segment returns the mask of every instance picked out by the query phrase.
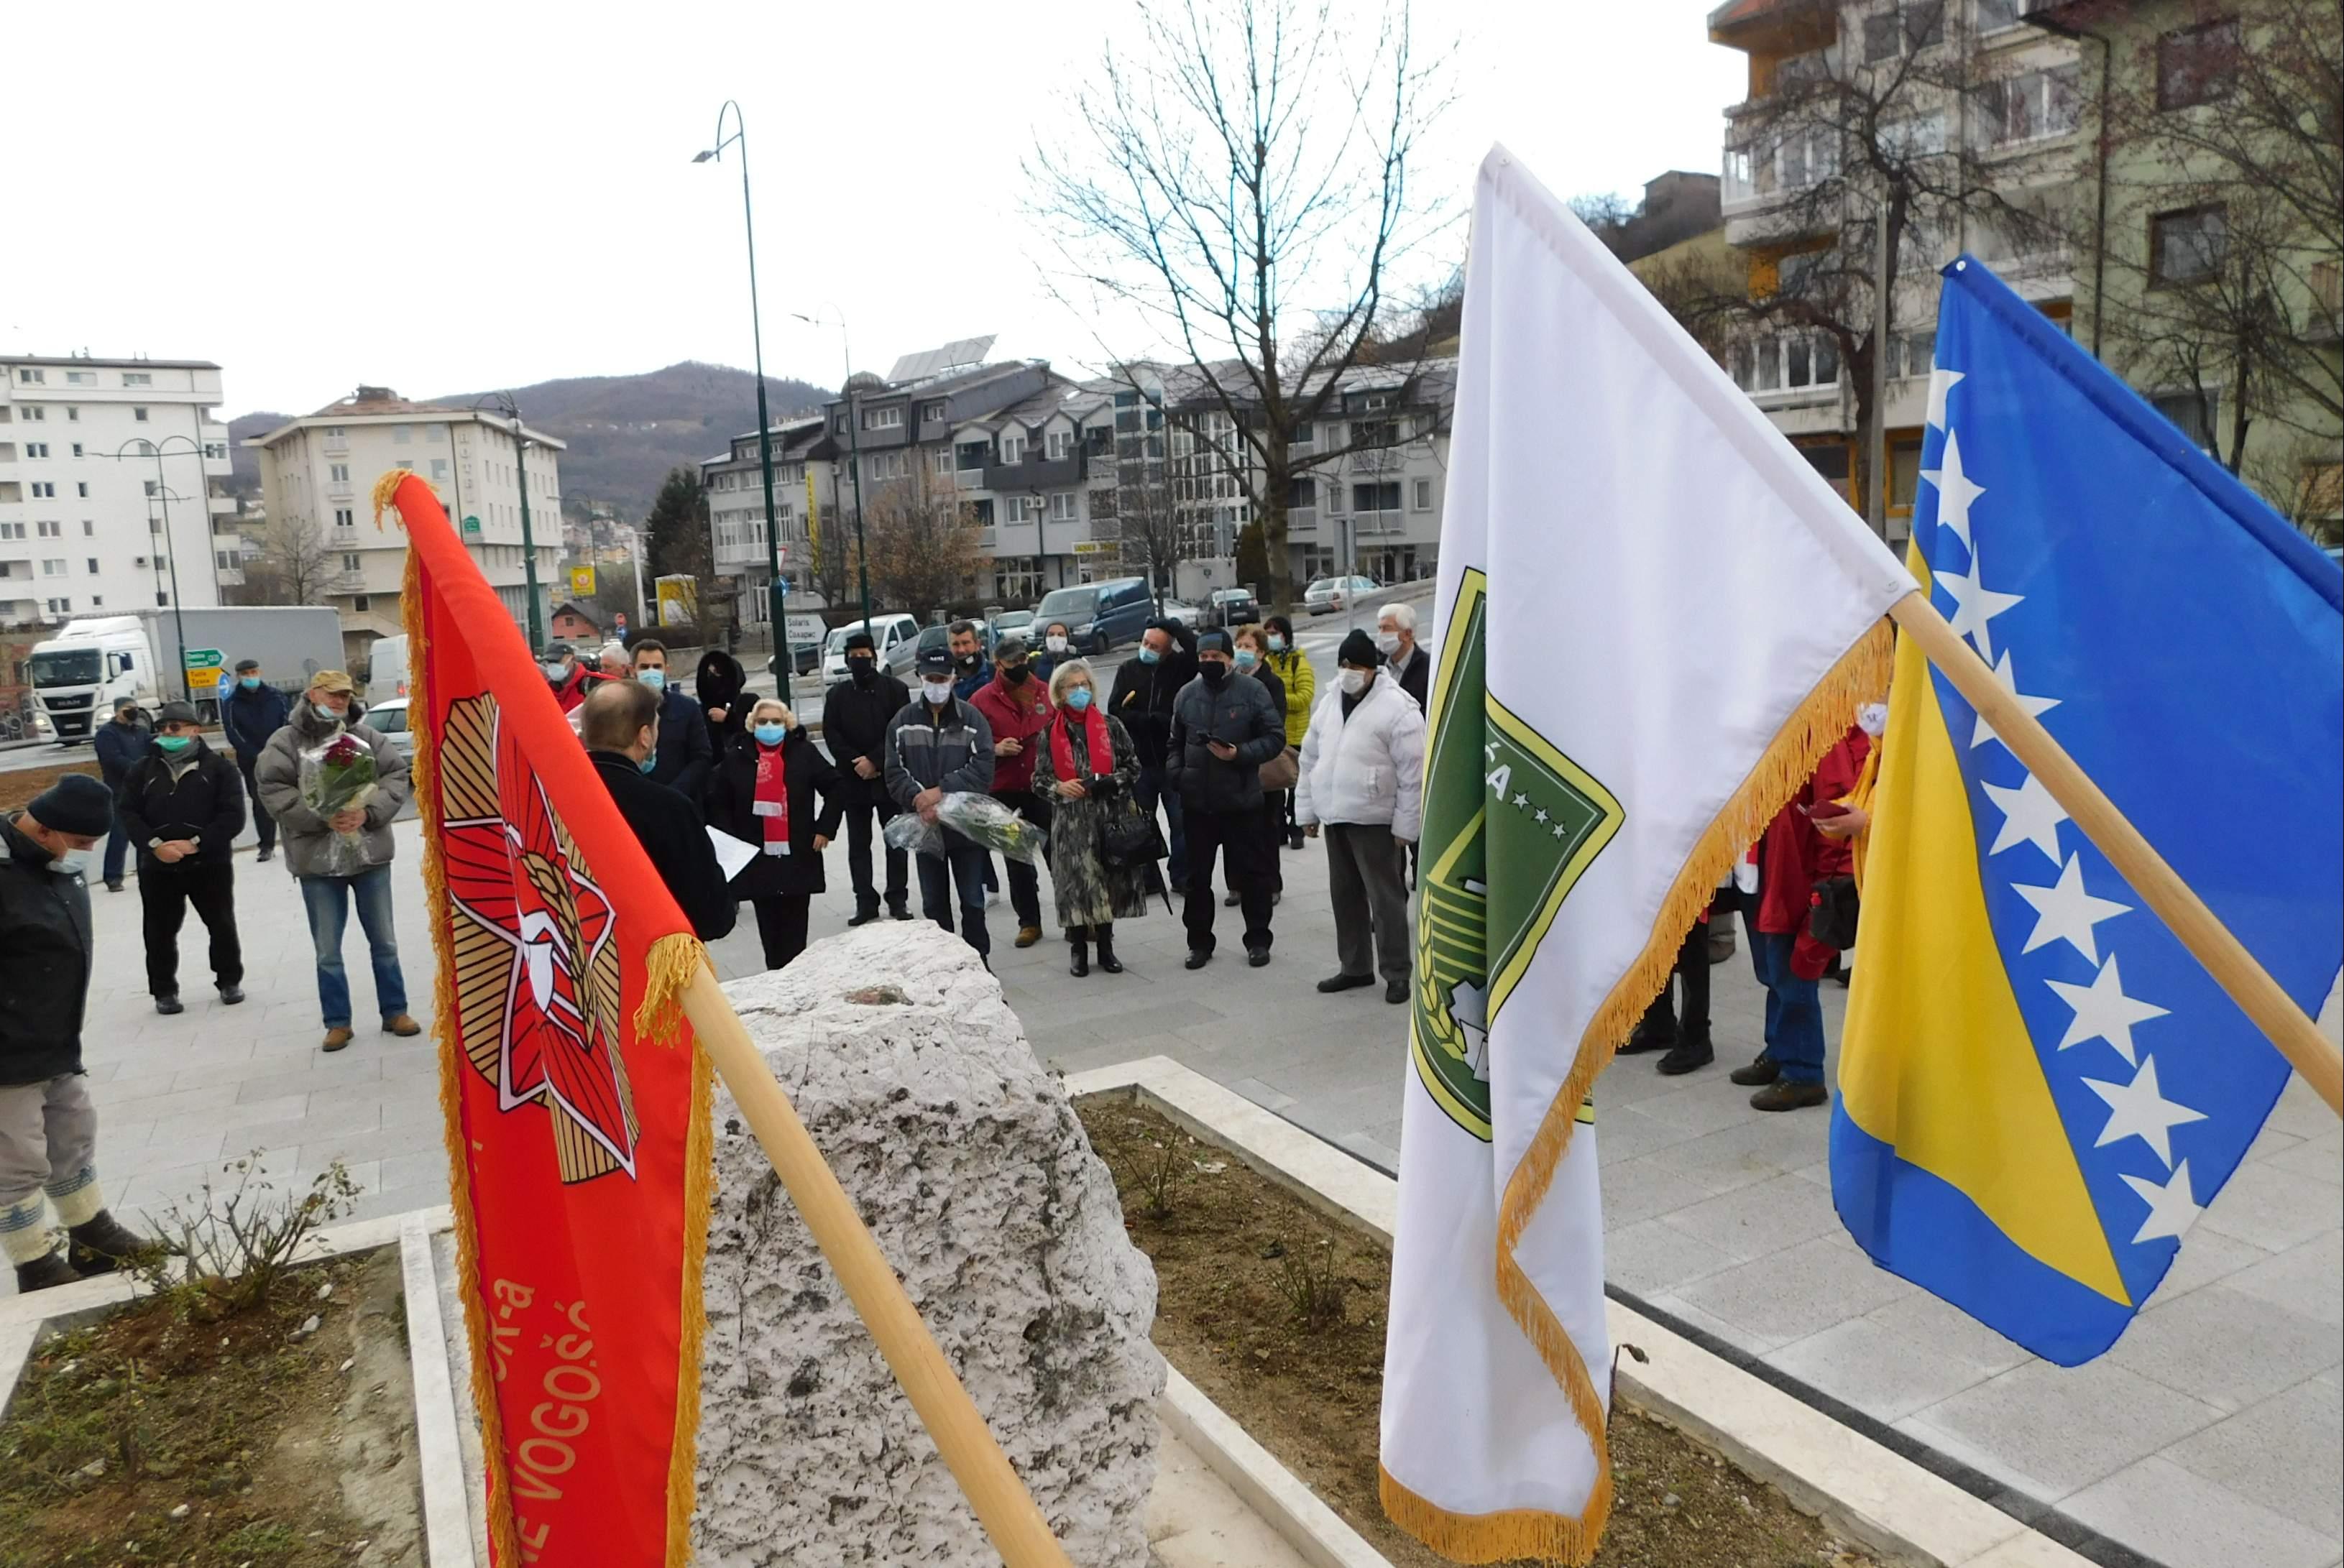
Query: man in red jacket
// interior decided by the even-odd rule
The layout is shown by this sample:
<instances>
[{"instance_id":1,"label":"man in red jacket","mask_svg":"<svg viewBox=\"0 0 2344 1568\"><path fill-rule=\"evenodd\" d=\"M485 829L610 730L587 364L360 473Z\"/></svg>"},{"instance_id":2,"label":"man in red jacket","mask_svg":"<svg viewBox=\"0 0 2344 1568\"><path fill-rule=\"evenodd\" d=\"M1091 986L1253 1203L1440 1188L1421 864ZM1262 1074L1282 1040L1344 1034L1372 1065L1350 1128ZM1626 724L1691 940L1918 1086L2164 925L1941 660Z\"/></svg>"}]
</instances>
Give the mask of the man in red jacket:
<instances>
[{"instance_id":1,"label":"man in red jacket","mask_svg":"<svg viewBox=\"0 0 2344 1568\"><path fill-rule=\"evenodd\" d=\"M995 647L995 677L968 699L993 728L995 760L992 797L1018 812L1028 821L1046 829L1049 807L1031 788L1039 737L1053 715L1046 682L1033 678L1026 639L1014 634L1002 638ZM1037 943L1042 934L1037 868L1030 862L1009 859L1006 863L1010 898L1020 925L1015 945L1025 949Z\"/></svg>"},{"instance_id":2,"label":"man in red jacket","mask_svg":"<svg viewBox=\"0 0 2344 1568\"><path fill-rule=\"evenodd\" d=\"M564 713L571 713L582 704L589 690L604 682L606 678L580 660L571 644L557 640L548 644L541 656L541 668Z\"/></svg>"},{"instance_id":3,"label":"man in red jacket","mask_svg":"<svg viewBox=\"0 0 2344 1568\"><path fill-rule=\"evenodd\" d=\"M1811 779L1768 827L1759 845L1760 884L1755 912L1750 915L1753 967L1766 990L1765 1048L1752 1063L1731 1073L1733 1082L1756 1088L1750 1103L1761 1111L1780 1111L1825 1104L1830 1097L1824 1082L1824 1040L1818 985L1834 952L1808 931L1815 885L1830 878L1848 874L1852 861L1849 845L1818 832L1810 814L1854 789L1871 742L1860 729L1853 729L1823 758Z\"/></svg>"}]
</instances>

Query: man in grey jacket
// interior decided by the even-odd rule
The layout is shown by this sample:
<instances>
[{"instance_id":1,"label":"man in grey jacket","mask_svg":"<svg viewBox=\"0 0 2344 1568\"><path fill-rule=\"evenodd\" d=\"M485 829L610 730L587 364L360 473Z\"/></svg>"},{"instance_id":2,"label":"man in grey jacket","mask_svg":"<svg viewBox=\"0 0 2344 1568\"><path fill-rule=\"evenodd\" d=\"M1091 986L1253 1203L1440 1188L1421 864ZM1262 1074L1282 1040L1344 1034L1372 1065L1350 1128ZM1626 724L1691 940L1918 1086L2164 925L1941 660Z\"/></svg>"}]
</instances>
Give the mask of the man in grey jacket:
<instances>
[{"instance_id":1,"label":"man in grey jacket","mask_svg":"<svg viewBox=\"0 0 2344 1568\"><path fill-rule=\"evenodd\" d=\"M917 668L922 690L894 716L886 731L884 779L889 794L900 807L935 823L938 804L946 793L988 794L994 777L994 739L989 723L975 705L954 695L954 658L944 648L922 652ZM985 849L947 828L942 830L944 855L916 855L924 913L947 931L954 930L951 895L956 883L961 910L960 934L989 963L989 939L985 921L985 871L990 857Z\"/></svg>"},{"instance_id":2,"label":"man in grey jacket","mask_svg":"<svg viewBox=\"0 0 2344 1568\"><path fill-rule=\"evenodd\" d=\"M1281 754L1286 744L1283 711L1258 681L1234 669L1229 633L1214 629L1198 637L1198 674L1175 699L1165 764L1166 788L1182 799L1187 857L1184 919L1189 950L1184 967L1200 970L1213 956L1215 906L1212 869L1217 849L1222 852L1228 886L1238 895L1244 919L1244 943L1251 968L1269 962L1271 903L1278 848L1262 809L1260 766Z\"/></svg>"},{"instance_id":3,"label":"man in grey jacket","mask_svg":"<svg viewBox=\"0 0 2344 1568\"><path fill-rule=\"evenodd\" d=\"M338 670L318 671L287 722L268 739L254 769L260 799L279 826L286 865L301 885L315 954L327 1052L346 1049L353 1038L350 992L340 953L349 907L354 902L369 947L378 1009L386 1032L407 1037L420 1033L420 1026L409 1014L396 945L389 865L394 854L393 822L411 789L407 759L384 735L364 723L350 676ZM362 804L325 818L309 805L301 787L301 754L345 734L370 750L376 771L373 791ZM357 835L361 871L345 872L334 861L336 836Z\"/></svg>"}]
</instances>

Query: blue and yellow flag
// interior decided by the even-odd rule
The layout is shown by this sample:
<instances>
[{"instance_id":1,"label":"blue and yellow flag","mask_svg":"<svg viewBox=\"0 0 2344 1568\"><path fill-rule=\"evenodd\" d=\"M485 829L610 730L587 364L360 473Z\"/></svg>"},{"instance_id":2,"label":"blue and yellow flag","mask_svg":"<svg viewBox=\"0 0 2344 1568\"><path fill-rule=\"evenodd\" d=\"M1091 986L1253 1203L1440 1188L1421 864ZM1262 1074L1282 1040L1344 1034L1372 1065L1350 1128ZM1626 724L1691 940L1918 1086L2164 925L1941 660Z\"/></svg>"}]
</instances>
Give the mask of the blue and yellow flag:
<instances>
[{"instance_id":1,"label":"blue and yellow flag","mask_svg":"<svg viewBox=\"0 0 2344 1568\"><path fill-rule=\"evenodd\" d=\"M1904 638L1898 656L1870 829L1860 953L1847 1020L1830 1156L1837 1211L1871 1257L2046 1359L2072 1366L2108 1349L2165 1275L2184 1236L2245 1155L2288 1076L2287 1063L1951 685ZM1945 268L1912 549L1914 569L1950 622L2299 1005L2316 1011L2343 963L2344 573L1974 258Z\"/></svg>"}]
</instances>

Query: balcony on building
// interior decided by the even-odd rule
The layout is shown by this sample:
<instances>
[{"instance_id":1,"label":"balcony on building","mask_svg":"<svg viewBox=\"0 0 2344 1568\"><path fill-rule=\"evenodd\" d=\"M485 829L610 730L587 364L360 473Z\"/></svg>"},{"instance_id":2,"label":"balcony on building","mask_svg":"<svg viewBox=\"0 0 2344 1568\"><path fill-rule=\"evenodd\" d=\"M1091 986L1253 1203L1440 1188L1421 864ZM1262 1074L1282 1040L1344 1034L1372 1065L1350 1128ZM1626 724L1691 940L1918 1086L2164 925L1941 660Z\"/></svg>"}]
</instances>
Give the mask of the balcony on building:
<instances>
[{"instance_id":1,"label":"balcony on building","mask_svg":"<svg viewBox=\"0 0 2344 1568\"><path fill-rule=\"evenodd\" d=\"M1053 459L1040 456L1031 447L1023 461L1008 464L990 463L983 470L982 488L1012 493L1062 488L1084 482L1089 475L1088 454L1079 446L1075 446L1065 457Z\"/></svg>"},{"instance_id":2,"label":"balcony on building","mask_svg":"<svg viewBox=\"0 0 2344 1568\"><path fill-rule=\"evenodd\" d=\"M365 573L361 570L355 571L344 570L337 573L329 579L327 591L335 594L361 594L367 591Z\"/></svg>"}]
</instances>

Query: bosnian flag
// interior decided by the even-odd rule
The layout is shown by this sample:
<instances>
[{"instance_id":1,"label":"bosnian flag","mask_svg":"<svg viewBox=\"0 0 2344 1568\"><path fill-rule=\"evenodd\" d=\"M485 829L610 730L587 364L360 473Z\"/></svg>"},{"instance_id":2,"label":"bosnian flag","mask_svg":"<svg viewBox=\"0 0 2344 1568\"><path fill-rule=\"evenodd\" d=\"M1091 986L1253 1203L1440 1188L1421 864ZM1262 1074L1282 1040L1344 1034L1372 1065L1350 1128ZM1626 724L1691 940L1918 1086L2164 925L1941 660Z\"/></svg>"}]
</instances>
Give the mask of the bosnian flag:
<instances>
[{"instance_id":1,"label":"bosnian flag","mask_svg":"<svg viewBox=\"0 0 2344 1568\"><path fill-rule=\"evenodd\" d=\"M1915 585L1884 547L1590 232L1500 148L1483 162L1476 195L1439 590L1440 655L1430 693L1414 999L1381 1432L1382 1502L1397 1523L1455 1561L1591 1558L1611 1504L1604 1432L1607 1367L1592 1082L1665 980L1682 935L1734 863L1889 678L1888 607Z\"/></svg>"}]
</instances>

